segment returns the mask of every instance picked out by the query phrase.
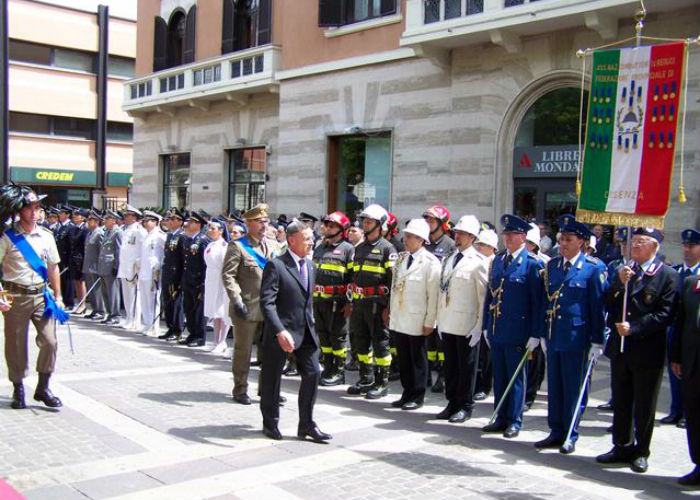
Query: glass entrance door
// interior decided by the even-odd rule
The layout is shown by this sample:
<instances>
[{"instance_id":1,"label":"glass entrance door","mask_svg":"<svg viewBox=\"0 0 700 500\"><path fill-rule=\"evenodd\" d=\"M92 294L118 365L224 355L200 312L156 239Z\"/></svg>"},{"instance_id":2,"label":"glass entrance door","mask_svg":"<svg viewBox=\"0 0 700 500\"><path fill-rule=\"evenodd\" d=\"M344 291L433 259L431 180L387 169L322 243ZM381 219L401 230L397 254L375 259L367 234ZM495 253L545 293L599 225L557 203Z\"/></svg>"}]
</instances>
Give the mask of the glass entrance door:
<instances>
[{"instance_id":1,"label":"glass entrance door","mask_svg":"<svg viewBox=\"0 0 700 500\"><path fill-rule=\"evenodd\" d=\"M575 213L577 202L574 179L515 179L514 194L514 208L515 214L530 220L547 223L556 230L556 218L565 213Z\"/></svg>"}]
</instances>

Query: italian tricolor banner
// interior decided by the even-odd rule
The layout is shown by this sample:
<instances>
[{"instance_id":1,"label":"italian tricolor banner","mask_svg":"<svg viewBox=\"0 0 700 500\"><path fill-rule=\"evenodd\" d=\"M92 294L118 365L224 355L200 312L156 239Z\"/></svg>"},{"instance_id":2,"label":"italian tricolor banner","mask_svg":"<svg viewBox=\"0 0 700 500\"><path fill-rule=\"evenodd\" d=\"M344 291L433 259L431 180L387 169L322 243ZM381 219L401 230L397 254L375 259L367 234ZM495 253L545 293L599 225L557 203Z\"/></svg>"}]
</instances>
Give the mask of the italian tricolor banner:
<instances>
[{"instance_id":1,"label":"italian tricolor banner","mask_svg":"<svg viewBox=\"0 0 700 500\"><path fill-rule=\"evenodd\" d=\"M594 52L592 77L586 127L581 191L576 217L583 222L663 228L663 222L669 206L671 181L676 143L686 44L682 42Z\"/></svg>"}]
</instances>

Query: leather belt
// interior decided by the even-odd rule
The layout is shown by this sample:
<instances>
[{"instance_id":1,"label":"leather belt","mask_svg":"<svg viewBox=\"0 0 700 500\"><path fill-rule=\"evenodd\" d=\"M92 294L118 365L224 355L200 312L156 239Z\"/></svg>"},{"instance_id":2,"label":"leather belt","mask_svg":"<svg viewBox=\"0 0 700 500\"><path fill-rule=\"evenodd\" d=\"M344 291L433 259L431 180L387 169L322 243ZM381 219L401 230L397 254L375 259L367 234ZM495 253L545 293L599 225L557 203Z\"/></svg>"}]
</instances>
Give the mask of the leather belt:
<instances>
[{"instance_id":1,"label":"leather belt","mask_svg":"<svg viewBox=\"0 0 700 500\"><path fill-rule=\"evenodd\" d=\"M11 282L3 282L3 287L8 293L20 295L33 295L42 294L44 290L45 286L44 284L37 286L27 286L21 285Z\"/></svg>"}]
</instances>

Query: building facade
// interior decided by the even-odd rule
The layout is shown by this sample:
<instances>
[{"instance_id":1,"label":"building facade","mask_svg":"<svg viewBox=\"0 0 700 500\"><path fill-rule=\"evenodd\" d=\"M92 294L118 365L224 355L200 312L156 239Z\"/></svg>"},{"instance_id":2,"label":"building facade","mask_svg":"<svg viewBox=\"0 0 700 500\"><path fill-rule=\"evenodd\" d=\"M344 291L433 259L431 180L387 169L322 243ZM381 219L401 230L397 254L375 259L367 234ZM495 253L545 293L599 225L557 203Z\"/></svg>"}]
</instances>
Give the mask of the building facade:
<instances>
[{"instance_id":1,"label":"building facade","mask_svg":"<svg viewBox=\"0 0 700 500\"><path fill-rule=\"evenodd\" d=\"M133 157L133 120L122 108L123 82L134 77L136 24L135 18L108 17L101 28L97 11L80 10L65 6L66 2L43 2L28 0L9 0L8 8L9 56L9 163L11 180L31 185L40 193L48 194L48 203L68 203L76 206L119 207L126 201L131 181ZM104 89L100 84L100 56L106 63ZM100 32L106 35L108 49L101 55ZM99 158L104 137L104 162ZM104 186L100 185L100 177L104 177Z\"/></svg>"},{"instance_id":2,"label":"building facade","mask_svg":"<svg viewBox=\"0 0 700 500\"><path fill-rule=\"evenodd\" d=\"M338 209L354 214L366 203L377 202L389 207L401 220L417 216L428 204L445 203L455 215L470 213L495 222L502 213L511 211L548 222L576 207L575 182L578 159L578 128L582 77L578 49L598 46L634 35L634 14L640 3L632 0L281 0L145 1L139 3L137 77L125 86L125 108L135 119L135 200L141 204L183 204L217 212L245 208L265 198L274 213L326 212ZM698 47L692 47L690 57L685 150L687 204L679 205L674 194L666 227L669 240L677 244L681 227L700 224L700 121ZM697 35L700 14L691 0L670 0L650 6L644 33L650 36L683 38ZM169 37L179 23L182 41Z\"/></svg>"}]
</instances>

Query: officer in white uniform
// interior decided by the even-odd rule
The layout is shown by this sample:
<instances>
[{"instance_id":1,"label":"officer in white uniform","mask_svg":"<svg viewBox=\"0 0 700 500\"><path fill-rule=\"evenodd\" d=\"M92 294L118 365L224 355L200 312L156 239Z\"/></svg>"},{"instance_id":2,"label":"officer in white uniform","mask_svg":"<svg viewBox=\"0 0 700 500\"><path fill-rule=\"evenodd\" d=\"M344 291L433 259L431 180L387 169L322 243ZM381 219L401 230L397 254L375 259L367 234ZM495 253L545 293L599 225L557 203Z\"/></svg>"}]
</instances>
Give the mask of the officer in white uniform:
<instances>
[{"instance_id":1,"label":"officer in white uniform","mask_svg":"<svg viewBox=\"0 0 700 500\"><path fill-rule=\"evenodd\" d=\"M473 247L482 226L474 215L467 215L462 217L454 228L457 247L456 251L443 261L441 280L441 291L438 303L437 326L443 341L445 356L445 378L447 405L435 418L445 419L452 423L462 423L471 417L474 402L473 397L476 380L481 337L482 313L488 278L488 260Z\"/></svg>"},{"instance_id":2,"label":"officer in white uniform","mask_svg":"<svg viewBox=\"0 0 700 500\"><path fill-rule=\"evenodd\" d=\"M139 261L138 284L138 291L141 309L141 319L144 329L142 333L147 335L156 330L156 311L158 307L160 292L160 272L164 256L164 249L166 234L161 230L160 225L162 218L158 213L148 210L144 210L142 224L146 232L142 243Z\"/></svg>"},{"instance_id":3,"label":"officer in white uniform","mask_svg":"<svg viewBox=\"0 0 700 500\"><path fill-rule=\"evenodd\" d=\"M404 230L404 242L406 251L402 252L394 268L390 298L390 315L389 328L396 343L401 384L403 388L401 398L391 403L395 407L405 410L415 410L423 405L428 373L426 346L426 337L434 331L439 291L440 261L423 246L429 241L430 227L424 219L413 219Z\"/></svg>"},{"instance_id":4,"label":"officer in white uniform","mask_svg":"<svg viewBox=\"0 0 700 500\"><path fill-rule=\"evenodd\" d=\"M137 285L141 248L146 231L138 221L142 216L142 212L128 204L124 212L124 224L122 228L123 235L119 255L119 268L117 276L120 280L125 311L125 319L121 326L128 330L139 331L139 305L137 301Z\"/></svg>"}]
</instances>

